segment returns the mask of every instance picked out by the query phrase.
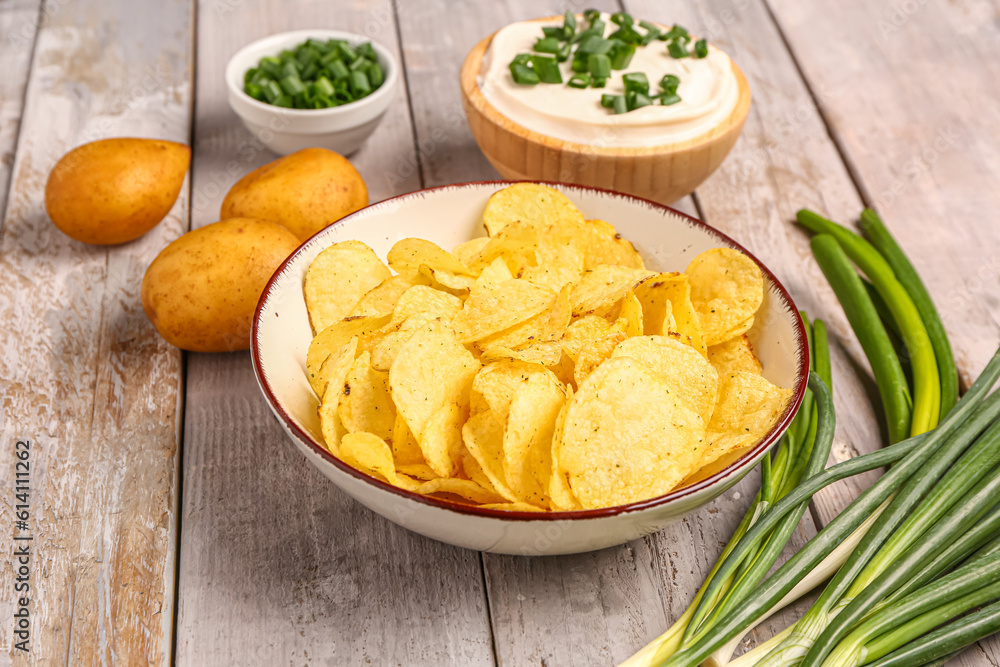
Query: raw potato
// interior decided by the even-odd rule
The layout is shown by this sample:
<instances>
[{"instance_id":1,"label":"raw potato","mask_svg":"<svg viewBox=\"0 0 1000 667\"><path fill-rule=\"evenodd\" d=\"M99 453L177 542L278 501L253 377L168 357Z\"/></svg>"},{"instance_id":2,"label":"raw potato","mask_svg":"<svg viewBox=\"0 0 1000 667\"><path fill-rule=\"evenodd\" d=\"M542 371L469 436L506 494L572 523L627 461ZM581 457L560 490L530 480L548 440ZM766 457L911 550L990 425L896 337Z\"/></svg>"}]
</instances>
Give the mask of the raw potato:
<instances>
[{"instance_id":1,"label":"raw potato","mask_svg":"<svg viewBox=\"0 0 1000 667\"><path fill-rule=\"evenodd\" d=\"M347 159L335 152L319 148L308 148L296 152L265 165L244 176L230 190L221 207L220 218L249 217L272 221L285 227L303 241L346 215L368 205L368 192L362 177Z\"/></svg>"},{"instance_id":2,"label":"raw potato","mask_svg":"<svg viewBox=\"0 0 1000 667\"><path fill-rule=\"evenodd\" d=\"M121 244L139 238L158 224L168 213L176 201L184 181L190 161L191 151L189 147L175 142L134 138L117 138L97 141L80 146L63 156L50 173L46 186L45 207L54 225L73 239L90 244Z\"/></svg>"},{"instance_id":3,"label":"raw potato","mask_svg":"<svg viewBox=\"0 0 1000 667\"><path fill-rule=\"evenodd\" d=\"M236 351L249 348L251 323L259 297L274 271L299 244L298 239L286 229L272 222L243 218L237 218L214 223L187 233L170 244L154 259L143 279L141 293L143 308L156 329L169 343L186 350L204 352Z\"/></svg>"}]
</instances>

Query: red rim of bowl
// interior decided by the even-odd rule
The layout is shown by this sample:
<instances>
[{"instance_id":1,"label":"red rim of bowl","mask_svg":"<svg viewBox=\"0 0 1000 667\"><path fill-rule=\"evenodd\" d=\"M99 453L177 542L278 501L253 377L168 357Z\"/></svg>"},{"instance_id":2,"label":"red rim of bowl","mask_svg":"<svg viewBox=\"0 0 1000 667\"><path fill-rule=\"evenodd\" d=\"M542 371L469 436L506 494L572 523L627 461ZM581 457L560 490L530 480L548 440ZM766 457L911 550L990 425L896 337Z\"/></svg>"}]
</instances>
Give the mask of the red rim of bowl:
<instances>
[{"instance_id":1,"label":"red rim of bowl","mask_svg":"<svg viewBox=\"0 0 1000 667\"><path fill-rule=\"evenodd\" d=\"M698 482L656 497L614 507L584 510L533 512L490 509L420 494L405 490L368 475L342 462L296 424L280 404L269 386L260 361L258 334L261 313L271 294L272 287L303 248L324 232L362 214L370 208L439 190L458 189L474 186L509 185L519 181L497 179L457 183L421 189L386 199L349 214L315 234L299 246L278 268L270 278L258 302L252 323L250 352L256 379L272 411L287 430L321 457L341 471L382 490L419 503L464 514L499 519L533 521L558 521L603 518L660 506L696 493L742 471L758 456L770 449L789 425L802 402L808 382L809 354L804 327L799 317L793 318L796 349L800 354L795 391L782 416L762 439L738 459L722 470ZM786 288L758 258L729 236L698 219L658 202L604 188L548 181L526 181L546 185L598 192L638 202L683 218L744 253L756 263L774 286L788 311L797 314L798 310Z\"/></svg>"}]
</instances>

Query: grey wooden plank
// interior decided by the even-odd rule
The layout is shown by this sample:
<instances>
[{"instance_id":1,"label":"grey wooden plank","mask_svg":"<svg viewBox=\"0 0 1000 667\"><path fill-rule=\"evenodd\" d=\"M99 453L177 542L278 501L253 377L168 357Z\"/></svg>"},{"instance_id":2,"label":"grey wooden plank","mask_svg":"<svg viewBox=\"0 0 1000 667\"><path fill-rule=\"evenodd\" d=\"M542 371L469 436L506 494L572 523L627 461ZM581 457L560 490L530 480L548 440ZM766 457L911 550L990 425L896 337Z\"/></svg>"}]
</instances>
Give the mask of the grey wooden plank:
<instances>
[{"instance_id":1,"label":"grey wooden plank","mask_svg":"<svg viewBox=\"0 0 1000 667\"><path fill-rule=\"evenodd\" d=\"M492 665L493 658L479 555L422 538L378 517L339 491L295 450L270 413L256 385L247 352L222 355L188 355L184 453L184 488L176 655L178 665L271 664ZM298 3L293 11L277 1L232 3L202 2L198 32L198 79L192 221L196 227L216 220L225 191L239 176L277 156L258 148L227 105L222 72L229 57L243 45L268 34L317 26L363 33L398 54L393 5L374 1L347 5L322 2ZM372 201L420 187L405 87L373 136L351 160L366 179Z\"/></svg>"},{"instance_id":2,"label":"grey wooden plank","mask_svg":"<svg viewBox=\"0 0 1000 667\"><path fill-rule=\"evenodd\" d=\"M483 553L496 651L500 664L587 665L616 664L662 632L684 610L756 491L756 482L748 479L704 510L650 538L592 554L547 558L526 558ZM401 32L411 86L414 118L419 145L428 147L420 156L426 185L499 177L478 149L466 125L457 86L458 72L466 52L485 35L511 22L554 12L528 2L508 2L474 6L454 5L438 0L427 0L418 4L410 2L401 18ZM692 215L699 214L690 196L675 206ZM668 22L674 19L659 9L641 15ZM796 546L814 529L808 516ZM613 11L621 8L612 2L594 6ZM765 631L783 627L780 615Z\"/></svg>"},{"instance_id":3,"label":"grey wooden plank","mask_svg":"<svg viewBox=\"0 0 1000 667\"><path fill-rule=\"evenodd\" d=\"M0 215L5 211L8 191L23 108L25 91L27 85L33 51L41 18L42 0L15 0L0 6L0 35L5 36L0 42L0 62L5 63L5 77L0 80ZM0 234L4 218L0 216Z\"/></svg>"},{"instance_id":4,"label":"grey wooden plank","mask_svg":"<svg viewBox=\"0 0 1000 667\"><path fill-rule=\"evenodd\" d=\"M140 136L187 142L190 128L191 4L179 0L147 6L112 0L69 4L52 0L45 5L32 63L0 250L0 308L4 345L0 366L3 440L31 439L31 626L30 653L15 651L9 630L0 635L0 652L14 664L169 664L173 608L181 355L159 338L141 310L139 289L144 269L161 248L187 228L187 188L164 222L138 241L117 247L86 246L63 235L48 221L43 204L46 175L63 153L85 142L111 136ZM3 43L5 73L23 71L38 7L19 2ZM7 132L14 130L19 82L13 75L3 82L4 152L12 149ZM0 570L3 594L0 613L12 619L14 567ZM13 526L15 498L5 493L0 508L5 526ZM14 465L0 467L0 487L13 489ZM13 554L12 529L1 538L5 554Z\"/></svg>"},{"instance_id":5,"label":"grey wooden plank","mask_svg":"<svg viewBox=\"0 0 1000 667\"><path fill-rule=\"evenodd\" d=\"M915 263L935 301L953 343L963 382L969 384L996 349L1000 319L1000 254L1000 227L990 218L1000 202L996 185L1000 171L1000 115L997 110L1000 99L1000 35L995 21L996 3L974 0L945 3L874 4L851 0L831 7L774 0L769 4L823 112L827 123L869 204L874 205ZM952 663L966 665L1000 665L1000 641L994 638L971 648ZM824 25L823 46L808 36L817 24ZM931 96L920 93L925 81L936 81ZM839 217L842 221L857 212L849 209Z\"/></svg>"}]
</instances>

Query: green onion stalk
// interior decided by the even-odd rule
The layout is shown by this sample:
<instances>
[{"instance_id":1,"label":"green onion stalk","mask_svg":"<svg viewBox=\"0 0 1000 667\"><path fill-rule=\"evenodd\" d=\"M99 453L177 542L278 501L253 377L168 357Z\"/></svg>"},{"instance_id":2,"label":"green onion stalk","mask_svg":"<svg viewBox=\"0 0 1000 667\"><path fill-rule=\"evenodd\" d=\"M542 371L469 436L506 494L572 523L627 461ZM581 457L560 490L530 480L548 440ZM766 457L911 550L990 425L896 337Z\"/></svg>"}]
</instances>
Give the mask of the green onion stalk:
<instances>
[{"instance_id":1,"label":"green onion stalk","mask_svg":"<svg viewBox=\"0 0 1000 667\"><path fill-rule=\"evenodd\" d=\"M802 315L810 350L811 377L803 404L773 456L768 452L761 461L761 487L735 532L689 607L670 629L621 666L628 667L656 664L695 642L710 631L716 619L730 611L752 592L774 564L808 506L808 498L801 502L766 532L755 535L751 544L742 544L744 537L773 506L799 485L801 481L823 472L832 442L834 420L830 395L831 367L826 329L822 321L810 323L804 312ZM730 566L724 578L716 576L724 563ZM739 558L732 558L737 545L743 545ZM819 399L823 407L815 405Z\"/></svg>"}]
</instances>

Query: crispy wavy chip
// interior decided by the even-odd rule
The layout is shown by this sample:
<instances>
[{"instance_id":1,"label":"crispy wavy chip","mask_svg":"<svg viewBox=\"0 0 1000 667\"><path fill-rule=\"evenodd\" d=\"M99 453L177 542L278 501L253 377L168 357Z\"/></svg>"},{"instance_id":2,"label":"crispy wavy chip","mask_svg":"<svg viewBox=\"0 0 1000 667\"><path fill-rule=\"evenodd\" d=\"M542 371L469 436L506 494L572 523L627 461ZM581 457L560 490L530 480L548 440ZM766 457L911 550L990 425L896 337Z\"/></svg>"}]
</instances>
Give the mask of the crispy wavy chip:
<instances>
[{"instance_id":1,"label":"crispy wavy chip","mask_svg":"<svg viewBox=\"0 0 1000 667\"><path fill-rule=\"evenodd\" d=\"M421 481L429 481L438 478L438 475L428 466L424 463L418 463L400 464L397 458L396 468L397 474L405 475L413 479Z\"/></svg>"},{"instance_id":2,"label":"crispy wavy chip","mask_svg":"<svg viewBox=\"0 0 1000 667\"><path fill-rule=\"evenodd\" d=\"M568 326L564 335L560 342L566 354L576 363L582 349L591 342L602 338L612 333L614 327L605 318L594 315L588 315L574 321Z\"/></svg>"},{"instance_id":3,"label":"crispy wavy chip","mask_svg":"<svg viewBox=\"0 0 1000 667\"><path fill-rule=\"evenodd\" d=\"M567 397L556 419L552 441L551 460L551 471L548 490L552 508L556 510L565 511L580 509L581 505L571 489L565 470L561 467L559 459L562 448L562 439L569 409L574 397L574 391L570 386L567 390Z\"/></svg>"},{"instance_id":4,"label":"crispy wavy chip","mask_svg":"<svg viewBox=\"0 0 1000 667\"><path fill-rule=\"evenodd\" d=\"M690 286L685 275L677 273L671 274L660 274L650 282L662 283L655 288L659 292L655 298L665 297L670 303L670 314L671 320L664 319L663 334L677 333L681 341L690 345L700 352L703 356L707 356L707 348L703 337L699 318L690 297ZM671 322L676 329L667 329Z\"/></svg>"},{"instance_id":5,"label":"crispy wavy chip","mask_svg":"<svg viewBox=\"0 0 1000 667\"><path fill-rule=\"evenodd\" d=\"M514 278L505 261L502 257L497 257L481 271L480 275L477 277L473 286L474 289L493 289L497 284L505 282Z\"/></svg>"},{"instance_id":6,"label":"crispy wavy chip","mask_svg":"<svg viewBox=\"0 0 1000 667\"><path fill-rule=\"evenodd\" d=\"M481 236L459 244L452 249L451 253L459 259L465 266L470 266L472 261L491 239L487 236Z\"/></svg>"},{"instance_id":7,"label":"crispy wavy chip","mask_svg":"<svg viewBox=\"0 0 1000 667\"><path fill-rule=\"evenodd\" d=\"M561 346L554 342L541 342L514 350L500 346L490 346L481 356L481 362L486 363L505 360L512 360L538 364L545 366L554 366L560 363L563 354Z\"/></svg>"},{"instance_id":8,"label":"crispy wavy chip","mask_svg":"<svg viewBox=\"0 0 1000 667\"><path fill-rule=\"evenodd\" d=\"M557 298L553 291L526 281L515 279L480 289L473 290L461 311L455 315L453 323L458 339L464 343L473 342L504 330L523 322L552 306Z\"/></svg>"},{"instance_id":9,"label":"crispy wavy chip","mask_svg":"<svg viewBox=\"0 0 1000 667\"><path fill-rule=\"evenodd\" d=\"M641 304L643 313L643 334L648 335L664 335L671 331L676 331L677 325L673 317L673 313L671 297L675 283L684 280L680 273L660 273L636 288L635 293Z\"/></svg>"},{"instance_id":10,"label":"crispy wavy chip","mask_svg":"<svg viewBox=\"0 0 1000 667\"><path fill-rule=\"evenodd\" d=\"M461 463L461 454L463 450L462 425L466 417L465 410L459 402L450 401L440 407L430 416L425 425L419 442L424 458L431 469L441 477L453 477L458 473Z\"/></svg>"},{"instance_id":11,"label":"crispy wavy chip","mask_svg":"<svg viewBox=\"0 0 1000 667\"><path fill-rule=\"evenodd\" d=\"M704 436L704 425L696 413L678 400L667 384L642 363L628 357L619 357L607 361L596 370L580 388L569 407L558 454L558 470L566 473L571 490L584 508L589 509L625 504L658 496L668 492L690 473L700 452Z\"/></svg>"},{"instance_id":12,"label":"crispy wavy chip","mask_svg":"<svg viewBox=\"0 0 1000 667\"><path fill-rule=\"evenodd\" d=\"M571 308L569 300L570 286L565 286L557 295L552 307L512 327L477 341L476 347L484 352L495 346L515 350L538 343L558 341L562 338L571 320Z\"/></svg>"},{"instance_id":13,"label":"crispy wavy chip","mask_svg":"<svg viewBox=\"0 0 1000 667\"><path fill-rule=\"evenodd\" d=\"M398 324L415 315L425 315L429 318L441 318L449 321L462 309L462 301L455 296L428 286L418 285L405 291L400 297L392 313L391 320L393 324Z\"/></svg>"},{"instance_id":14,"label":"crispy wavy chip","mask_svg":"<svg viewBox=\"0 0 1000 667\"><path fill-rule=\"evenodd\" d=\"M580 387L582 382L603 363L612 356L613 350L627 338L625 332L618 330L613 330L608 335L591 341L581 348L574 367L574 381L577 387Z\"/></svg>"},{"instance_id":15,"label":"crispy wavy chip","mask_svg":"<svg viewBox=\"0 0 1000 667\"><path fill-rule=\"evenodd\" d=\"M750 343L746 335L741 335L708 348L708 361L717 369L720 379L735 371L744 371L759 375L763 372L761 363L754 354Z\"/></svg>"},{"instance_id":16,"label":"crispy wavy chip","mask_svg":"<svg viewBox=\"0 0 1000 667\"><path fill-rule=\"evenodd\" d=\"M309 382L317 396L323 396L329 379L328 373L323 370L323 365L332 354L337 354L355 337L359 338L359 350L363 338L389 323L389 316L374 316L345 319L330 326L314 337L308 349L306 363Z\"/></svg>"},{"instance_id":17,"label":"crispy wavy chip","mask_svg":"<svg viewBox=\"0 0 1000 667\"><path fill-rule=\"evenodd\" d=\"M539 242L540 234L538 229L525 222L516 222L506 226L489 240L470 261L469 266L474 270L481 270L498 258L503 258L514 276L518 277L527 267L535 264L535 250Z\"/></svg>"},{"instance_id":18,"label":"crispy wavy chip","mask_svg":"<svg viewBox=\"0 0 1000 667\"><path fill-rule=\"evenodd\" d=\"M531 512L544 512L544 509L524 502L503 502L501 503L491 503L481 504L480 507L487 509L492 509L508 511Z\"/></svg>"},{"instance_id":19,"label":"crispy wavy chip","mask_svg":"<svg viewBox=\"0 0 1000 667\"><path fill-rule=\"evenodd\" d=\"M482 487L472 480L457 478L438 478L422 483L415 491L424 495L447 494L454 495L479 505L503 503L505 499L498 494Z\"/></svg>"},{"instance_id":20,"label":"crispy wavy chip","mask_svg":"<svg viewBox=\"0 0 1000 667\"><path fill-rule=\"evenodd\" d=\"M549 507L548 489L551 472L551 459L552 437L556 421L565 400L565 393L556 377L550 373L535 373L518 387L510 404L503 435L504 471L508 487L523 501L542 507Z\"/></svg>"},{"instance_id":21,"label":"crispy wavy chip","mask_svg":"<svg viewBox=\"0 0 1000 667\"><path fill-rule=\"evenodd\" d=\"M643 260L632 244L621 236L611 224L601 220L586 220L585 225L585 233L586 245L584 265L586 271L599 265L606 264L641 269L645 268Z\"/></svg>"},{"instance_id":22,"label":"crispy wavy chip","mask_svg":"<svg viewBox=\"0 0 1000 667\"><path fill-rule=\"evenodd\" d=\"M507 486L503 465L504 456L503 447L503 423L492 411L488 410L472 416L463 427L463 438L466 448L478 464L496 491L508 501L518 501L517 495Z\"/></svg>"},{"instance_id":23,"label":"crispy wavy chip","mask_svg":"<svg viewBox=\"0 0 1000 667\"><path fill-rule=\"evenodd\" d=\"M577 317L592 313L603 315L602 310L608 310L631 290L635 289L656 274L645 270L611 265L599 265L584 273L580 280L573 289L571 296L573 315Z\"/></svg>"},{"instance_id":24,"label":"crispy wavy chip","mask_svg":"<svg viewBox=\"0 0 1000 667\"><path fill-rule=\"evenodd\" d=\"M535 265L526 267L521 277L534 283L558 291L568 284L579 282L584 270L584 252L574 238L567 233L560 233L556 228L542 233L535 251Z\"/></svg>"},{"instance_id":25,"label":"crispy wavy chip","mask_svg":"<svg viewBox=\"0 0 1000 667\"><path fill-rule=\"evenodd\" d=\"M436 272L440 271L455 275L462 275L474 277L474 273L460 260L454 255L428 240L416 238L407 238L396 243L389 252L387 256L390 267L398 273L419 273L422 266L428 267Z\"/></svg>"},{"instance_id":26,"label":"crispy wavy chip","mask_svg":"<svg viewBox=\"0 0 1000 667\"><path fill-rule=\"evenodd\" d=\"M340 399L338 411L341 421L348 432L369 432L387 441L392 438L392 431L396 416L396 410L391 398L388 385L388 373L375 370L371 367L371 354L367 350L356 358L347 376L343 386L343 394Z\"/></svg>"},{"instance_id":27,"label":"crispy wavy chip","mask_svg":"<svg viewBox=\"0 0 1000 667\"><path fill-rule=\"evenodd\" d=\"M624 321L623 327L625 333L628 337L641 336L644 332L644 326L642 306L635 293L631 291L623 298L619 315L620 320Z\"/></svg>"},{"instance_id":28,"label":"crispy wavy chip","mask_svg":"<svg viewBox=\"0 0 1000 667\"><path fill-rule=\"evenodd\" d=\"M675 339L664 336L642 336L628 339L619 344L612 353L612 357L630 357L642 362L668 384L672 392L698 413L704 423L708 423L712 416L718 396L719 377L714 367L694 349Z\"/></svg>"},{"instance_id":29,"label":"crispy wavy chip","mask_svg":"<svg viewBox=\"0 0 1000 667\"><path fill-rule=\"evenodd\" d=\"M702 253L693 259L686 270L691 289L691 299L698 314L706 345L715 345L745 332L750 326L745 323L752 318L759 308L763 299L763 275L758 265L741 252L727 248L715 248Z\"/></svg>"},{"instance_id":30,"label":"crispy wavy chip","mask_svg":"<svg viewBox=\"0 0 1000 667\"><path fill-rule=\"evenodd\" d=\"M307 271L304 281L303 292L314 333L318 333L347 316L363 296L391 276L390 271L368 246L361 242L351 240L335 244L324 250L314 259Z\"/></svg>"},{"instance_id":31,"label":"crispy wavy chip","mask_svg":"<svg viewBox=\"0 0 1000 667\"><path fill-rule=\"evenodd\" d=\"M397 410L395 416L391 446L398 472L423 479L420 475L403 470L403 466L423 466L429 469L425 462L421 448L410 431L402 414ZM437 477L436 473L432 477Z\"/></svg>"},{"instance_id":32,"label":"crispy wavy chip","mask_svg":"<svg viewBox=\"0 0 1000 667\"><path fill-rule=\"evenodd\" d=\"M499 495L480 465L467 449L463 447L463 451L461 456L463 472L465 477L475 482L480 486L490 492Z\"/></svg>"},{"instance_id":33,"label":"crispy wavy chip","mask_svg":"<svg viewBox=\"0 0 1000 667\"><path fill-rule=\"evenodd\" d=\"M391 395L398 411L402 413L410 430L418 443L422 443L423 430L431 416L441 407L452 402L464 405L468 403L468 392L473 378L480 367L478 360L459 343L452 332L440 322L432 321L416 332L400 349L389 370L389 382Z\"/></svg>"},{"instance_id":34,"label":"crispy wavy chip","mask_svg":"<svg viewBox=\"0 0 1000 667\"><path fill-rule=\"evenodd\" d=\"M545 375L549 373L543 365L512 360L500 360L483 366L476 375L472 383L473 402L473 413L490 410L502 421L506 420L509 407L518 388L534 375Z\"/></svg>"},{"instance_id":35,"label":"crispy wavy chip","mask_svg":"<svg viewBox=\"0 0 1000 667\"><path fill-rule=\"evenodd\" d=\"M706 467L727 453L750 446L758 442L776 423L791 396L791 390L777 387L758 374L742 371L733 371L720 379L719 400L708 426L706 438L708 445L698 462L697 468Z\"/></svg>"},{"instance_id":36,"label":"crispy wavy chip","mask_svg":"<svg viewBox=\"0 0 1000 667\"><path fill-rule=\"evenodd\" d=\"M343 385L353 363L357 347L357 338L355 337L346 345L340 353L329 356L324 365L324 372L327 382L318 411L321 424L321 428L327 450L339 457L339 443L346 430L340 419L338 412L339 402L343 393Z\"/></svg>"},{"instance_id":37,"label":"crispy wavy chip","mask_svg":"<svg viewBox=\"0 0 1000 667\"><path fill-rule=\"evenodd\" d=\"M345 434L341 440L340 447L340 457L345 463L370 476L382 479L395 486L401 486L400 481L397 477L391 449L385 441L374 434L362 432Z\"/></svg>"},{"instance_id":38,"label":"crispy wavy chip","mask_svg":"<svg viewBox=\"0 0 1000 667\"><path fill-rule=\"evenodd\" d=\"M554 223L584 225L584 216L567 197L557 190L548 186L531 183L517 183L496 192L490 197L483 215L483 221L489 235L493 238L503 228L515 222L523 222L531 225L543 227Z\"/></svg>"},{"instance_id":39,"label":"crispy wavy chip","mask_svg":"<svg viewBox=\"0 0 1000 667\"><path fill-rule=\"evenodd\" d=\"M426 285L430 283L425 277L418 274L399 274L390 277L364 295L354 307L349 316L353 317L360 316L375 316L391 314L403 293L415 285Z\"/></svg>"}]
</instances>

